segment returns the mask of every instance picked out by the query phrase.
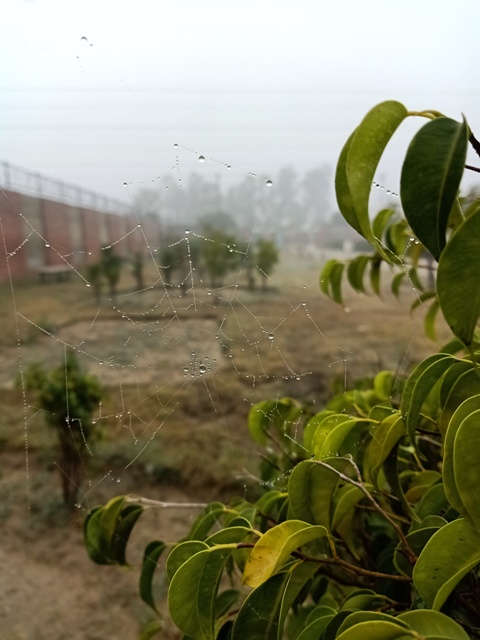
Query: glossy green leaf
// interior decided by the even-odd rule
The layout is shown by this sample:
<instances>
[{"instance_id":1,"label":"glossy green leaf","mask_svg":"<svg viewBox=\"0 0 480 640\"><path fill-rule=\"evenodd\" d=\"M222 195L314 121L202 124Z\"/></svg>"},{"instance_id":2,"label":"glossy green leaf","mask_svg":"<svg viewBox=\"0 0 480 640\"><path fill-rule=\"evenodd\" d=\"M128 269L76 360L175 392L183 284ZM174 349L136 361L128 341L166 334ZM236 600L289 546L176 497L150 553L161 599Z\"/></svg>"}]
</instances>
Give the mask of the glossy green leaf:
<instances>
[{"instance_id":1,"label":"glossy green leaf","mask_svg":"<svg viewBox=\"0 0 480 640\"><path fill-rule=\"evenodd\" d=\"M283 629L286 617L290 608L307 581L312 577L317 570L317 566L312 563L296 563L287 571L283 571L272 576L249 594L245 600L235 620L232 636L232 640L281 640L283 636Z\"/></svg>"},{"instance_id":2,"label":"glossy green leaf","mask_svg":"<svg viewBox=\"0 0 480 640\"><path fill-rule=\"evenodd\" d=\"M337 636L338 640L371 640L404 640L413 638L416 636L401 626L392 617L392 621L372 621L362 622L348 629Z\"/></svg>"},{"instance_id":3,"label":"glossy green leaf","mask_svg":"<svg viewBox=\"0 0 480 640\"><path fill-rule=\"evenodd\" d=\"M480 536L471 522L466 519L460 518L449 523L440 529L430 538L419 557L413 571L413 578L416 589L429 608L439 610L460 580L474 567L480 562Z\"/></svg>"},{"instance_id":4,"label":"glossy green leaf","mask_svg":"<svg viewBox=\"0 0 480 640\"><path fill-rule=\"evenodd\" d=\"M458 407L466 400L472 397L480 394L480 378L475 369L471 365L462 373L458 372L457 378L453 383L446 398L438 424L440 432L444 435L447 429L451 418Z\"/></svg>"},{"instance_id":5,"label":"glossy green leaf","mask_svg":"<svg viewBox=\"0 0 480 640\"><path fill-rule=\"evenodd\" d=\"M396 620L404 622L418 633L426 637L436 636L450 640L469 640L469 636L461 626L450 617L438 611L417 609L405 612L397 616Z\"/></svg>"},{"instance_id":6,"label":"glossy green leaf","mask_svg":"<svg viewBox=\"0 0 480 640\"><path fill-rule=\"evenodd\" d=\"M458 430L463 421L470 415L476 413L480 410L480 395L476 395L467 399L457 408L449 422L445 435L444 446L443 473L445 493L448 500L453 507L461 514L467 516L467 511L459 492L457 486L454 468L455 455L454 450L454 445Z\"/></svg>"},{"instance_id":7,"label":"glossy green leaf","mask_svg":"<svg viewBox=\"0 0 480 640\"><path fill-rule=\"evenodd\" d=\"M247 561L242 579L244 583L254 588L257 587L281 569L293 551L314 540L328 536L327 529L322 526L314 525L298 520L288 520L268 530L257 542L251 552Z\"/></svg>"},{"instance_id":8,"label":"glossy green leaf","mask_svg":"<svg viewBox=\"0 0 480 640\"><path fill-rule=\"evenodd\" d=\"M318 440L316 436L318 429L315 435L314 451L315 458L320 459L324 459L334 457L339 454L342 445L344 441L357 424L357 420L353 419L343 421L332 429L326 436L320 446L318 446Z\"/></svg>"},{"instance_id":9,"label":"glossy green leaf","mask_svg":"<svg viewBox=\"0 0 480 640\"><path fill-rule=\"evenodd\" d=\"M144 602L156 611L157 611L152 592L154 574L158 565L158 561L166 546L164 542L160 541L152 541L146 546L144 553L139 583L139 590L140 596Z\"/></svg>"},{"instance_id":10,"label":"glossy green leaf","mask_svg":"<svg viewBox=\"0 0 480 640\"><path fill-rule=\"evenodd\" d=\"M218 524L225 511L225 506L219 502L212 502L197 516L191 528L188 539L193 540L206 540L211 529L215 524Z\"/></svg>"},{"instance_id":11,"label":"glossy green leaf","mask_svg":"<svg viewBox=\"0 0 480 640\"><path fill-rule=\"evenodd\" d=\"M229 611L232 606L237 605L238 607L239 598L241 598L241 595L239 591L235 589L226 589L217 596L215 607L215 615L217 619L225 615Z\"/></svg>"},{"instance_id":12,"label":"glossy green leaf","mask_svg":"<svg viewBox=\"0 0 480 640\"><path fill-rule=\"evenodd\" d=\"M173 621L181 631L194 640L215 640L215 619L217 594L221 577L226 563L232 550L214 547L199 552L192 556L178 568L171 581L168 593L168 600L169 610Z\"/></svg>"},{"instance_id":13,"label":"glossy green leaf","mask_svg":"<svg viewBox=\"0 0 480 640\"><path fill-rule=\"evenodd\" d=\"M348 182L347 173L347 162L350 148L355 132L355 130L347 140L340 154L337 164L335 178L335 187L336 197L339 209L347 223L361 235L363 235L362 230L353 201L350 187Z\"/></svg>"},{"instance_id":14,"label":"glossy green leaf","mask_svg":"<svg viewBox=\"0 0 480 640\"><path fill-rule=\"evenodd\" d=\"M297 638L297 640L318 640L320 639L324 630L334 616L331 613L330 615L326 615L316 619L309 623L302 631Z\"/></svg>"},{"instance_id":15,"label":"glossy green leaf","mask_svg":"<svg viewBox=\"0 0 480 640\"><path fill-rule=\"evenodd\" d=\"M422 127L414 137L407 151L401 174L401 197L402 205L407 221L417 237L438 261L445 246L447 226L451 210L457 195L464 169L467 148L468 128L465 120L461 123L446 117L434 119Z\"/></svg>"},{"instance_id":16,"label":"glossy green leaf","mask_svg":"<svg viewBox=\"0 0 480 640\"><path fill-rule=\"evenodd\" d=\"M316 430L318 426L322 423L325 418L334 414L334 411L328 410L323 410L312 417L306 424L303 431L303 446L309 451L313 453L312 442L313 437Z\"/></svg>"},{"instance_id":17,"label":"glossy green leaf","mask_svg":"<svg viewBox=\"0 0 480 640\"><path fill-rule=\"evenodd\" d=\"M455 358L449 355L441 354L434 354L418 365L407 381L405 386L401 405L401 409L410 438L414 443L415 433L415 429L417 425L421 409L424 402L435 384L450 366L456 362Z\"/></svg>"},{"instance_id":18,"label":"glossy green leaf","mask_svg":"<svg viewBox=\"0 0 480 640\"><path fill-rule=\"evenodd\" d=\"M348 415L339 413L330 413L325 415L318 423L316 428L311 438L310 449L317 458L320 457L326 439L333 430L338 426L344 423L352 421Z\"/></svg>"},{"instance_id":19,"label":"glossy green leaf","mask_svg":"<svg viewBox=\"0 0 480 640\"><path fill-rule=\"evenodd\" d=\"M445 412L445 406L452 389L456 384L460 377L465 373L473 368L473 363L463 360L452 365L443 376L440 391L440 406L444 413L445 429L440 428L441 433L445 433L448 422L456 409L461 402L456 403L449 409Z\"/></svg>"},{"instance_id":20,"label":"glossy green leaf","mask_svg":"<svg viewBox=\"0 0 480 640\"><path fill-rule=\"evenodd\" d=\"M351 629L358 627L359 625L372 624L372 628L377 623L385 622L389 624L393 624L405 634L409 632L409 627L407 623L400 621L392 616L381 612L371 611L354 611L347 616L339 628L337 637L341 637L345 633ZM368 634L364 638L370 637ZM384 627L387 629L390 627ZM367 627L362 627L363 629Z\"/></svg>"},{"instance_id":21,"label":"glossy green leaf","mask_svg":"<svg viewBox=\"0 0 480 640\"><path fill-rule=\"evenodd\" d=\"M170 583L176 571L191 557L197 553L204 550L208 550L209 546L203 541L189 540L178 544L172 549L167 558L166 565L166 575Z\"/></svg>"},{"instance_id":22,"label":"glossy green leaf","mask_svg":"<svg viewBox=\"0 0 480 640\"><path fill-rule=\"evenodd\" d=\"M478 531L480 531L480 503L479 499L480 475L480 409L466 416L458 428L454 441L453 466L453 473L458 494L469 518L472 520Z\"/></svg>"},{"instance_id":23,"label":"glossy green leaf","mask_svg":"<svg viewBox=\"0 0 480 640\"><path fill-rule=\"evenodd\" d=\"M427 490L418 503L415 508L415 512L420 520L422 521L429 516L436 515L445 512L449 505L449 503L446 496L444 484L442 483L436 483ZM418 526L414 522L411 528Z\"/></svg>"},{"instance_id":24,"label":"glossy green leaf","mask_svg":"<svg viewBox=\"0 0 480 640\"><path fill-rule=\"evenodd\" d=\"M367 113L349 141L346 152L345 173L348 189L356 220L356 226L365 238L377 246L377 250L388 259L382 246L375 237L370 222L368 207L371 187L378 164L386 146L398 127L408 114L407 110L401 103L393 101L386 101L377 105ZM353 216L350 208L346 216L341 206L338 187L337 190L337 200L339 200L340 209L347 221Z\"/></svg>"},{"instance_id":25,"label":"glossy green leaf","mask_svg":"<svg viewBox=\"0 0 480 640\"><path fill-rule=\"evenodd\" d=\"M295 517L304 521L321 525L329 529L331 525L333 504L332 500L339 481L338 475L333 471L320 465L312 460L307 460L296 465L291 474L288 486L291 508ZM339 472L348 474L351 468L350 462L343 458L332 458L324 461Z\"/></svg>"},{"instance_id":26,"label":"glossy green leaf","mask_svg":"<svg viewBox=\"0 0 480 640\"><path fill-rule=\"evenodd\" d=\"M385 418L379 425L372 425L371 430L372 437L366 449L365 462L365 468L368 476L372 483L377 487L377 480L379 472L388 456L392 450L399 441L406 433L406 429L404 421L399 413L395 413Z\"/></svg>"},{"instance_id":27,"label":"glossy green leaf","mask_svg":"<svg viewBox=\"0 0 480 640\"><path fill-rule=\"evenodd\" d=\"M443 252L438 266L437 279L437 293L441 309L447 323L454 334L468 346L472 344L474 333L480 313L480 289L477 275L480 268L480 253L478 249L480 234L480 210L473 214L455 231Z\"/></svg>"}]
</instances>

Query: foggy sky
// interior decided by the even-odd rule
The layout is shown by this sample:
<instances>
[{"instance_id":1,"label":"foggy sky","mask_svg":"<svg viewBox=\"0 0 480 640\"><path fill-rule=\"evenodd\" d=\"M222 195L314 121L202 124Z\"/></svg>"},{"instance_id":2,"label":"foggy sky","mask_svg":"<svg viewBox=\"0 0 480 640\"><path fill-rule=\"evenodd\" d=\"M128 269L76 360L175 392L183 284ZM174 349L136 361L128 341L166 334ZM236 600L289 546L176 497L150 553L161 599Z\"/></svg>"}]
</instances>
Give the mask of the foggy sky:
<instances>
[{"instance_id":1,"label":"foggy sky","mask_svg":"<svg viewBox=\"0 0 480 640\"><path fill-rule=\"evenodd\" d=\"M273 176L287 164L301 172L328 163L334 166L344 141L369 108L383 99L397 99L413 110L434 108L458 119L464 112L474 132L480 137L480 39L480 3L473 0L387 2L383 0L290 1L252 0L231 3L224 0L128 0L3 0L0 27L1 85L0 158L122 199L132 199L137 186L155 179L158 186L168 173L187 178L192 170L226 185L241 181L249 172ZM409 135L422 123L417 119L402 126L380 172L387 188L398 191L398 168ZM199 153L207 157L204 163L197 162Z\"/></svg>"}]
</instances>

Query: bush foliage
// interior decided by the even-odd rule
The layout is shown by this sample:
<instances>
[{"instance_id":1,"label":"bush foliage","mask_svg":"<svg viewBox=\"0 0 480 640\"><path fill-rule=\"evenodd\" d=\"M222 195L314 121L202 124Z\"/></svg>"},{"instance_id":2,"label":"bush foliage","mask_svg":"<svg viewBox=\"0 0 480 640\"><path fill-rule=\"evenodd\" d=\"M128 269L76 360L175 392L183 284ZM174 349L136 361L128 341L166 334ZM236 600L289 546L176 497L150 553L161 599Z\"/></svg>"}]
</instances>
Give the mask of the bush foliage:
<instances>
[{"instance_id":1,"label":"bush foliage","mask_svg":"<svg viewBox=\"0 0 480 640\"><path fill-rule=\"evenodd\" d=\"M356 291L364 291L366 275L374 292L379 293L381 265L387 263L392 270L391 288L397 295L404 279L418 290L417 305L430 300L431 306L425 316L426 331L433 335L435 314L440 309L452 331L452 340L419 364L405 381L389 371L380 371L371 384L336 395L316 414L300 401L288 398L262 401L251 408L248 425L252 438L267 449L261 471L265 490L255 503L238 497L227 504L212 502L201 512L184 538L173 546L155 540L146 547L140 575L140 597L155 610L152 583L160 556L165 555L170 616L186 638L198 640L324 640L463 639L480 637L480 503L477 496L480 479L480 342L476 327L480 311L479 265L480 261L480 201L462 204L458 196L469 140L478 153L479 147L465 120L459 123L435 111L410 112L399 102L390 101L374 106L347 140L338 162L335 181L338 204L346 221L371 244L374 252L345 263L330 260L320 274L320 289L341 304L344 275ZM122 496L92 510L84 521L85 541L89 555L96 563L126 565L126 542L146 503ZM381 154L399 125L412 115L429 120L412 139L402 167L400 196L404 215L386 209L372 218L369 211L370 192ZM432 289L424 287L418 268L424 262L438 274Z\"/></svg>"}]
</instances>

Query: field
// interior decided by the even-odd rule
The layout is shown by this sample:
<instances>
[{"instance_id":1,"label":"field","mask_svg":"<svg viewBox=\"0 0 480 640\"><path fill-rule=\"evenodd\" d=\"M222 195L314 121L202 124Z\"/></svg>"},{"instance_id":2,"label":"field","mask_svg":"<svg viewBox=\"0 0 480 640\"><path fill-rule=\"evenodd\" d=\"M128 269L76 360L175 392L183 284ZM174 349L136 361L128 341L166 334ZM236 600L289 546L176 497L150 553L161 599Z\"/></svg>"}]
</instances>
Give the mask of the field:
<instances>
[{"instance_id":1,"label":"field","mask_svg":"<svg viewBox=\"0 0 480 640\"><path fill-rule=\"evenodd\" d=\"M202 502L255 491L255 478L260 457L248 436L246 421L250 406L258 400L289 395L321 408L333 385L338 389L385 367L405 375L414 363L436 348L422 333L421 311L412 317L408 311L415 294L407 284L399 304L385 287L383 301L373 296L358 296L346 288L344 309L323 297L317 288L321 259L287 256L279 266L267 290L248 291L240 277L213 294L199 280L183 297L180 289L155 285L155 272L149 273L151 288L134 293L132 276L125 272L116 302L104 297L99 306L82 280L44 285L28 282L0 287L0 358L1 526L0 627L5 640L99 640L112 637L134 639L153 616L139 600L136 588L138 571L96 566L87 558L82 541L81 527L87 508L120 493L129 493L172 502ZM62 506L54 435L47 429L30 393L24 399L18 373L36 360L51 368L63 362L66 344L75 348L84 367L99 377L105 392L96 417L99 435L86 462L86 477L79 507L72 514ZM130 544L130 563L138 566L145 542L155 538L173 541L185 532L196 510L170 509L147 511ZM176 638L167 623L162 638ZM445 328L439 327L440 338L446 336Z\"/></svg>"}]
</instances>

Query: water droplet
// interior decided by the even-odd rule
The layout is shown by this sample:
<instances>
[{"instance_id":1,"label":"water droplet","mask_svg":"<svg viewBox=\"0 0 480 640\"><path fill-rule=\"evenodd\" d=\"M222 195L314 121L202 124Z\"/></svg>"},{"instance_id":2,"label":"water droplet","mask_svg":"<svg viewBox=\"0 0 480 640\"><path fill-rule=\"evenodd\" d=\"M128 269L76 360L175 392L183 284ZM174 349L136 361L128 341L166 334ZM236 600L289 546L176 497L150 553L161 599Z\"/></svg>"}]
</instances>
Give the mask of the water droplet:
<instances>
[{"instance_id":1,"label":"water droplet","mask_svg":"<svg viewBox=\"0 0 480 640\"><path fill-rule=\"evenodd\" d=\"M191 233L190 229L186 228L185 230L185 234L187 235Z\"/></svg>"},{"instance_id":2,"label":"water droplet","mask_svg":"<svg viewBox=\"0 0 480 640\"><path fill-rule=\"evenodd\" d=\"M231 169L231 165L227 165L226 167L228 171L229 170Z\"/></svg>"},{"instance_id":3,"label":"water droplet","mask_svg":"<svg viewBox=\"0 0 480 640\"><path fill-rule=\"evenodd\" d=\"M123 185L125 187L129 186L128 185L127 182L124 182Z\"/></svg>"},{"instance_id":4,"label":"water droplet","mask_svg":"<svg viewBox=\"0 0 480 640\"><path fill-rule=\"evenodd\" d=\"M204 364L200 364L199 367L199 373L203 375L207 370L206 366Z\"/></svg>"},{"instance_id":5,"label":"water droplet","mask_svg":"<svg viewBox=\"0 0 480 640\"><path fill-rule=\"evenodd\" d=\"M90 283L86 283L86 286L89 287L92 285Z\"/></svg>"},{"instance_id":6,"label":"water droplet","mask_svg":"<svg viewBox=\"0 0 480 640\"><path fill-rule=\"evenodd\" d=\"M51 247L50 246L50 244L46 243L45 246L47 248Z\"/></svg>"},{"instance_id":7,"label":"water droplet","mask_svg":"<svg viewBox=\"0 0 480 640\"><path fill-rule=\"evenodd\" d=\"M93 47L93 44L88 45L91 47Z\"/></svg>"},{"instance_id":8,"label":"water droplet","mask_svg":"<svg viewBox=\"0 0 480 640\"><path fill-rule=\"evenodd\" d=\"M117 478L116 481L118 483L122 482L121 481L121 478Z\"/></svg>"},{"instance_id":9,"label":"water droplet","mask_svg":"<svg viewBox=\"0 0 480 640\"><path fill-rule=\"evenodd\" d=\"M198 158L198 161L201 163L205 162L205 157L202 155L201 154Z\"/></svg>"},{"instance_id":10,"label":"water droplet","mask_svg":"<svg viewBox=\"0 0 480 640\"><path fill-rule=\"evenodd\" d=\"M137 227L140 228L141 228L141 224L137 224Z\"/></svg>"},{"instance_id":11,"label":"water droplet","mask_svg":"<svg viewBox=\"0 0 480 640\"><path fill-rule=\"evenodd\" d=\"M87 37L83 36L81 38L81 42L88 42L88 41Z\"/></svg>"},{"instance_id":12,"label":"water droplet","mask_svg":"<svg viewBox=\"0 0 480 640\"><path fill-rule=\"evenodd\" d=\"M105 363L103 361L99 361L99 365L103 365Z\"/></svg>"},{"instance_id":13,"label":"water droplet","mask_svg":"<svg viewBox=\"0 0 480 640\"><path fill-rule=\"evenodd\" d=\"M173 146L175 150L176 149L178 148L178 144L176 143L175 142Z\"/></svg>"},{"instance_id":14,"label":"water droplet","mask_svg":"<svg viewBox=\"0 0 480 640\"><path fill-rule=\"evenodd\" d=\"M188 373L189 369L186 365L183 369L184 372L187 373Z\"/></svg>"},{"instance_id":15,"label":"water droplet","mask_svg":"<svg viewBox=\"0 0 480 640\"><path fill-rule=\"evenodd\" d=\"M268 339L271 340L275 339L274 338L274 334L273 333L269 333L268 335Z\"/></svg>"},{"instance_id":16,"label":"water droplet","mask_svg":"<svg viewBox=\"0 0 480 640\"><path fill-rule=\"evenodd\" d=\"M272 180L268 179L265 182L265 183L267 187L271 187L273 184Z\"/></svg>"}]
</instances>

